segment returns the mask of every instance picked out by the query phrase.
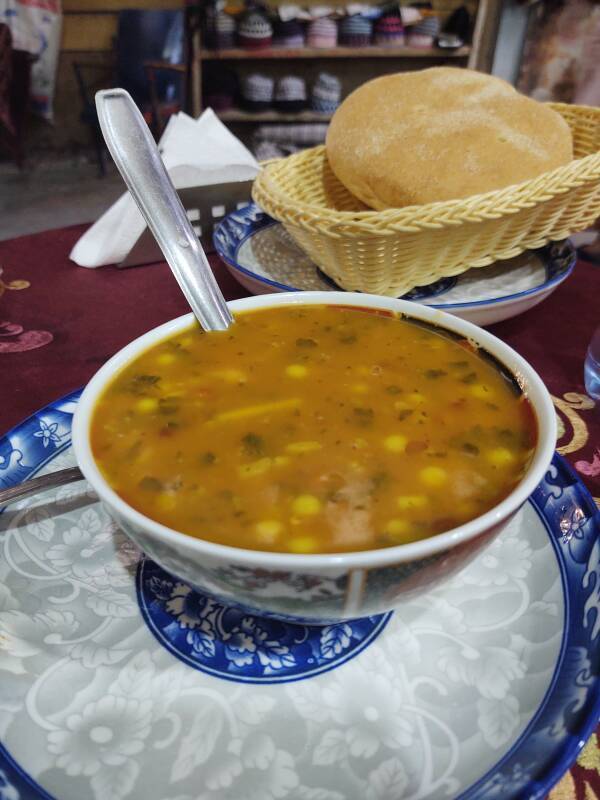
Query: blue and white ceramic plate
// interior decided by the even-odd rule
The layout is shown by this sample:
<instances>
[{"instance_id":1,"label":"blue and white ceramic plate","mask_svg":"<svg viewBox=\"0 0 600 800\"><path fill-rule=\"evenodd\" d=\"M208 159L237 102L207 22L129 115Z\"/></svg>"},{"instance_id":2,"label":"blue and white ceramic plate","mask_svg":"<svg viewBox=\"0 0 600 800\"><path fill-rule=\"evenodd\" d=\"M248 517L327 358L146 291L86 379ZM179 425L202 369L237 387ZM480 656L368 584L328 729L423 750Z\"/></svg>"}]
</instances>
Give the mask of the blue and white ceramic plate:
<instances>
[{"instance_id":1,"label":"blue and white ceramic plate","mask_svg":"<svg viewBox=\"0 0 600 800\"><path fill-rule=\"evenodd\" d=\"M542 798L574 760L599 719L600 554L599 523L590 495L558 455L533 497L496 541L453 581L390 614L322 628L309 628L243 615L189 589L140 555L105 513L84 481L6 508L0 520L0 800L88 800L413 800ZM53 470L73 465L70 443L71 417L78 399L77 392L49 406L0 439L0 486L10 485L41 470Z\"/></svg>"},{"instance_id":2,"label":"blue and white ceramic plate","mask_svg":"<svg viewBox=\"0 0 600 800\"><path fill-rule=\"evenodd\" d=\"M569 241L553 244L536 251L529 251L513 259L468 271L456 277L446 278L428 286L414 289L404 297L448 312L479 325L486 325L516 316L541 302L572 272L576 259L575 251ZM318 268L293 240L282 225L264 213L254 203L228 215L216 226L213 239L216 250L234 277L253 295L283 291L318 290L332 291L340 288Z\"/></svg>"}]
</instances>

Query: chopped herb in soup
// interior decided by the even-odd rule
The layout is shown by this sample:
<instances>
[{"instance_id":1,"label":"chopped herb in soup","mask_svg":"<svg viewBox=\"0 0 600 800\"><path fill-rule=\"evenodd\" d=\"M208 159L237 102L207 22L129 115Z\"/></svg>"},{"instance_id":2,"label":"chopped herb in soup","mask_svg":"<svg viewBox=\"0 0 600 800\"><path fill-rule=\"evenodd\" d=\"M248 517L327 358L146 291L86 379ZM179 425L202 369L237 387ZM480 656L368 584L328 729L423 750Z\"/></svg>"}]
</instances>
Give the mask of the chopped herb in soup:
<instances>
[{"instance_id":1,"label":"chopped herb in soup","mask_svg":"<svg viewBox=\"0 0 600 800\"><path fill-rule=\"evenodd\" d=\"M205 333L195 326L149 349L123 369L100 398L93 417L91 437L94 456L108 482L125 501L149 517L189 535L236 547L306 554L380 548L423 539L459 525L487 511L509 494L528 467L536 440L536 424L528 400L492 360L478 353L469 343L432 328L388 314L337 306L289 306L236 314L236 323L227 332Z\"/></svg>"}]
</instances>

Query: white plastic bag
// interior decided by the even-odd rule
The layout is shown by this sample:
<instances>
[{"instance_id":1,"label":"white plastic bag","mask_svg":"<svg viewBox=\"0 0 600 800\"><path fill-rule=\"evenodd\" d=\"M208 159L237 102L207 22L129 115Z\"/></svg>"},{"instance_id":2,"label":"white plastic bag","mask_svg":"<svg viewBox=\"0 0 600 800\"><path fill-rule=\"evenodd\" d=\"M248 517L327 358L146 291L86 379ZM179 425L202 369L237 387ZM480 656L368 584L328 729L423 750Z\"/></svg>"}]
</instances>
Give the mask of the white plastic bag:
<instances>
[{"instance_id":1,"label":"white plastic bag","mask_svg":"<svg viewBox=\"0 0 600 800\"><path fill-rule=\"evenodd\" d=\"M24 50L37 57L32 67L31 88L31 102L32 110L49 120L53 118L53 101L56 79L56 72L60 47L62 17L61 0L0 0L0 21L5 22L11 30L14 49Z\"/></svg>"}]
</instances>

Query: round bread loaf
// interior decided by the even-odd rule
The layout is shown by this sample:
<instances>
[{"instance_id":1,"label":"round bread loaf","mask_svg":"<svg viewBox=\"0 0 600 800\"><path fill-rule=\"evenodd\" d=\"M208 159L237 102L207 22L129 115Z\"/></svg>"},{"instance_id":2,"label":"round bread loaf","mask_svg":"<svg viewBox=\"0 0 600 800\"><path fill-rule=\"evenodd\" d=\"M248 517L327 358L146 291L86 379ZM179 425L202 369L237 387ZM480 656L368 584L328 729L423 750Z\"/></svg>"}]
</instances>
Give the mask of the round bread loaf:
<instances>
[{"instance_id":1,"label":"round bread loaf","mask_svg":"<svg viewBox=\"0 0 600 800\"><path fill-rule=\"evenodd\" d=\"M458 68L437 67L420 71L389 75L367 82L347 97L334 114L326 137L326 153L333 172L349 191L369 206L378 210L461 198L498 189L527 180L569 162L573 156L571 131L561 115L544 105L522 95L505 81L482 73Z\"/></svg>"}]
</instances>

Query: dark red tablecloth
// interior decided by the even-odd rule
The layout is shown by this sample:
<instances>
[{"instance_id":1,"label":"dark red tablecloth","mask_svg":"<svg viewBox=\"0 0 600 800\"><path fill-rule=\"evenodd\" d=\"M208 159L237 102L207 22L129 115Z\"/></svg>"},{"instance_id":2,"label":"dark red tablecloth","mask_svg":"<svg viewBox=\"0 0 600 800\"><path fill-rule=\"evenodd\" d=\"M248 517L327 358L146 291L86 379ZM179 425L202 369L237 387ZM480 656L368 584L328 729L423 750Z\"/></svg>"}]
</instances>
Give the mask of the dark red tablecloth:
<instances>
[{"instance_id":1,"label":"dark red tablecloth","mask_svg":"<svg viewBox=\"0 0 600 800\"><path fill-rule=\"evenodd\" d=\"M106 359L133 338L163 322L188 311L187 304L165 263L123 270L112 267L89 270L78 267L68 260L68 252L86 227L78 226L0 242L0 427L2 433L45 404L84 384ZM583 364L587 345L596 326L600 325L600 268L580 261L572 275L543 303L519 317L491 326L490 330L520 352L537 370L552 394L559 419L560 434L557 449L567 457L600 504L600 408L586 395L583 380ZM600 759L596 735L577 764L551 795L556 800L597 800L600 796ZM227 300L247 295L214 255L210 260Z\"/></svg>"},{"instance_id":2,"label":"dark red tablecloth","mask_svg":"<svg viewBox=\"0 0 600 800\"><path fill-rule=\"evenodd\" d=\"M163 322L188 311L186 302L165 263L122 270L114 267L86 270L69 261L68 254L85 227L72 227L0 242L0 370L0 431L6 430L43 405L84 384L107 358L134 337ZM518 350L538 371L554 397L563 431L558 447L575 465L595 497L600 498L600 411L584 393L583 364L587 345L596 326L600 325L600 268L580 261L571 277L544 302L519 317L491 326L490 330ZM248 293L232 278L215 255L210 259L224 294L230 300ZM25 280L27 288L5 288L15 281L19 287Z\"/></svg>"}]
</instances>

